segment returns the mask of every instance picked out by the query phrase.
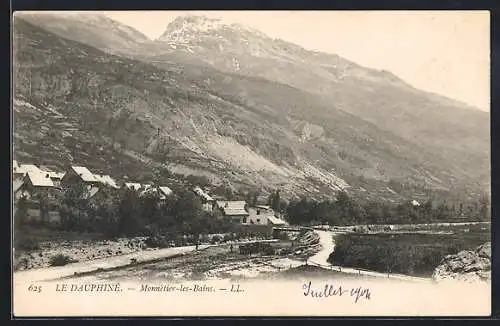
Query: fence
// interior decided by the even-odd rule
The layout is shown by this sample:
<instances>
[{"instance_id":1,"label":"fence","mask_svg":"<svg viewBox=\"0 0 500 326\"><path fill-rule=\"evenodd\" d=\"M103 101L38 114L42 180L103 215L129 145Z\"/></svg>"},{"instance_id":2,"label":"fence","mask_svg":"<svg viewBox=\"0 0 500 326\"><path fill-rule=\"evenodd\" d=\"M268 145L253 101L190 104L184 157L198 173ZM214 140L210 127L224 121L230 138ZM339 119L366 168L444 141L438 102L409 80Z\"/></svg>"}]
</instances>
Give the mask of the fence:
<instances>
[{"instance_id":1,"label":"fence","mask_svg":"<svg viewBox=\"0 0 500 326\"><path fill-rule=\"evenodd\" d=\"M420 282L429 282L431 279L398 274L387 272L383 273L361 268L349 267L338 266L330 265L325 265L307 261L305 264L319 267L328 270L336 271L348 274L358 275L359 276L363 275L381 278L386 278L402 280Z\"/></svg>"}]
</instances>

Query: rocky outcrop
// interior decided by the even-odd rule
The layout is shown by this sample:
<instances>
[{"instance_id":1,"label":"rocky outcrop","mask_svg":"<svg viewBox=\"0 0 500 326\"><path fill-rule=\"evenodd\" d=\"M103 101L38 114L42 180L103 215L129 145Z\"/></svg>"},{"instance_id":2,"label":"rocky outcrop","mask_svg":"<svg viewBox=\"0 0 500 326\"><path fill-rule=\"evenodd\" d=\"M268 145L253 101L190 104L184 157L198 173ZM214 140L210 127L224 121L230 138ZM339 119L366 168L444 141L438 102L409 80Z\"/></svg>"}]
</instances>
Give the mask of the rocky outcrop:
<instances>
[{"instance_id":1,"label":"rocky outcrop","mask_svg":"<svg viewBox=\"0 0 500 326\"><path fill-rule=\"evenodd\" d=\"M433 274L433 279L438 282L449 280L453 280L470 282L483 281L491 281L491 242L487 242L473 250L465 250L453 255L446 256L435 270Z\"/></svg>"}]
</instances>

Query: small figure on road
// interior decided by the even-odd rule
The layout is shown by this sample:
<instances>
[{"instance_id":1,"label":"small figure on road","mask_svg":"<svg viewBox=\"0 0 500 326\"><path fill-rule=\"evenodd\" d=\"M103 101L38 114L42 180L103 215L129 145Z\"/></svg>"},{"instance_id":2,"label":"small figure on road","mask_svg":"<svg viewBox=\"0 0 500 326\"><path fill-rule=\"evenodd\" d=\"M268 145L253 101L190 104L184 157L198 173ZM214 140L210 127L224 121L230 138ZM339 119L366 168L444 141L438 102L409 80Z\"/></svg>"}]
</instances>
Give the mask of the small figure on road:
<instances>
[{"instance_id":1,"label":"small figure on road","mask_svg":"<svg viewBox=\"0 0 500 326\"><path fill-rule=\"evenodd\" d=\"M232 254L233 250L233 244L231 244L230 247L230 251Z\"/></svg>"}]
</instances>

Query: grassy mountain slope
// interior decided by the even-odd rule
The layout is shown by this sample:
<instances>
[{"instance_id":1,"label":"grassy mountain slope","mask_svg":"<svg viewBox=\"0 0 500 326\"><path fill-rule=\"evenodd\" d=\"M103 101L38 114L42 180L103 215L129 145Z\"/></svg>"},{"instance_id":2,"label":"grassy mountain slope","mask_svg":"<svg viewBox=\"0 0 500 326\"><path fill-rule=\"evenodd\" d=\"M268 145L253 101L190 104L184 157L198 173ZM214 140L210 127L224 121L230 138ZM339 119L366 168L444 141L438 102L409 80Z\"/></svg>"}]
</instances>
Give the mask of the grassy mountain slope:
<instances>
[{"instance_id":1,"label":"grassy mountain slope","mask_svg":"<svg viewBox=\"0 0 500 326\"><path fill-rule=\"evenodd\" d=\"M351 192L366 197L381 195L386 198L399 198L387 185L391 179L404 180L444 189L470 187L477 190L474 178L467 169L451 164L443 157L380 128L373 124L341 110L314 94L286 85L260 78L222 72L209 67L164 62L154 65L109 54L90 46L60 37L16 17L14 24L14 81L15 85L14 144L15 154L20 161L28 161L43 158L60 167L71 162L98 168L119 178L125 175L133 176L158 164L166 164L173 172L208 175L215 183L228 182L238 186L279 187L288 195L330 196L337 190L348 185Z\"/></svg>"}]
</instances>

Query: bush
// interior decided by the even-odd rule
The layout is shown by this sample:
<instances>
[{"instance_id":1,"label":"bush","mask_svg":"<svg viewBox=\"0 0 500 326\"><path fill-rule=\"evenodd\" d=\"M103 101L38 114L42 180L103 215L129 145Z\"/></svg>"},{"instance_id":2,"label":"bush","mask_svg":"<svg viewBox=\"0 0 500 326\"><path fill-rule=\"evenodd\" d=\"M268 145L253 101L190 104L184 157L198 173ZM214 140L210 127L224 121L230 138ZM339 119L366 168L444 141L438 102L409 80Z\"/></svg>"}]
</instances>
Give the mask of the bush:
<instances>
[{"instance_id":1,"label":"bush","mask_svg":"<svg viewBox=\"0 0 500 326\"><path fill-rule=\"evenodd\" d=\"M222 239L220 236L216 235L214 236L213 236L211 240L211 244L213 244L220 243Z\"/></svg>"},{"instance_id":2,"label":"bush","mask_svg":"<svg viewBox=\"0 0 500 326\"><path fill-rule=\"evenodd\" d=\"M149 236L145 241L145 245L151 248L163 248L170 247L170 242L166 237L156 236Z\"/></svg>"},{"instance_id":3,"label":"bush","mask_svg":"<svg viewBox=\"0 0 500 326\"><path fill-rule=\"evenodd\" d=\"M51 265L49 266L63 266L68 264L72 262L72 261L71 257L61 254L60 254L53 256L50 260L49 264Z\"/></svg>"},{"instance_id":4,"label":"bush","mask_svg":"<svg viewBox=\"0 0 500 326\"><path fill-rule=\"evenodd\" d=\"M223 241L223 242L227 242L233 240L233 239L232 235L228 234L226 234L225 236L224 234Z\"/></svg>"}]
</instances>

